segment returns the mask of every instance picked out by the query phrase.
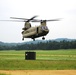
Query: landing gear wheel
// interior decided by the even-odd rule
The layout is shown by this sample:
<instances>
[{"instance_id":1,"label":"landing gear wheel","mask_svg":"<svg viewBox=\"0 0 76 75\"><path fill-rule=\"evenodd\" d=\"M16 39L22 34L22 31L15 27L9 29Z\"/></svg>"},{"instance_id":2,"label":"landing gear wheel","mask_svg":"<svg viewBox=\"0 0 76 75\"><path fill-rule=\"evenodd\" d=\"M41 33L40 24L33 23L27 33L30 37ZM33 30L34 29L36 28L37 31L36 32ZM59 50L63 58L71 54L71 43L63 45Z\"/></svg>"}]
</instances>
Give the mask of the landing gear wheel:
<instances>
[{"instance_id":1,"label":"landing gear wheel","mask_svg":"<svg viewBox=\"0 0 76 75\"><path fill-rule=\"evenodd\" d=\"M32 40L35 41L35 38Z\"/></svg>"},{"instance_id":2,"label":"landing gear wheel","mask_svg":"<svg viewBox=\"0 0 76 75\"><path fill-rule=\"evenodd\" d=\"M21 39L24 40L24 38Z\"/></svg>"},{"instance_id":3,"label":"landing gear wheel","mask_svg":"<svg viewBox=\"0 0 76 75\"><path fill-rule=\"evenodd\" d=\"M42 37L42 40L45 40L45 37Z\"/></svg>"}]
</instances>

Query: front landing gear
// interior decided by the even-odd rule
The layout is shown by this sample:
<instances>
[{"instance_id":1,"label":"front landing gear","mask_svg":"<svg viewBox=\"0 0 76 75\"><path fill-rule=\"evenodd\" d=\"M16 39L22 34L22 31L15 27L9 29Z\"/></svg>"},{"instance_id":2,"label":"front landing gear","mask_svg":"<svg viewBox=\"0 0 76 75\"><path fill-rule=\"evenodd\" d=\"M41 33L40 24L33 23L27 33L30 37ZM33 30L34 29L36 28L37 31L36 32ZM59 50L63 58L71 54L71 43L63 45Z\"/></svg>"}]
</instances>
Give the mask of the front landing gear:
<instances>
[{"instance_id":1,"label":"front landing gear","mask_svg":"<svg viewBox=\"0 0 76 75\"><path fill-rule=\"evenodd\" d=\"M33 38L33 41L35 41L35 38Z\"/></svg>"},{"instance_id":2,"label":"front landing gear","mask_svg":"<svg viewBox=\"0 0 76 75\"><path fill-rule=\"evenodd\" d=\"M21 39L24 40L24 37Z\"/></svg>"},{"instance_id":3,"label":"front landing gear","mask_svg":"<svg viewBox=\"0 0 76 75\"><path fill-rule=\"evenodd\" d=\"M45 37L43 35L42 40L45 40Z\"/></svg>"}]
</instances>

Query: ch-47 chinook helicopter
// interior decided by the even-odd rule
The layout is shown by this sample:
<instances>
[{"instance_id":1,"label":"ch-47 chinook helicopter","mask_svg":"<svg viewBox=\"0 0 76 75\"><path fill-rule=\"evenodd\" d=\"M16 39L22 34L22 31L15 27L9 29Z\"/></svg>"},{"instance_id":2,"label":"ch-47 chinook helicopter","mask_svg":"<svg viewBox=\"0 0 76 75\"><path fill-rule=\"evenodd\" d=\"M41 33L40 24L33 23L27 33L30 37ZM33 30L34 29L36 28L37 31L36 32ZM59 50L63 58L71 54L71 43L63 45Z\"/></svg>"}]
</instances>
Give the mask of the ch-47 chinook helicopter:
<instances>
[{"instance_id":1,"label":"ch-47 chinook helicopter","mask_svg":"<svg viewBox=\"0 0 76 75\"><path fill-rule=\"evenodd\" d=\"M24 38L29 38L33 39L34 42L35 40L35 38L42 37L43 40L45 40L45 39L44 35L45 37L49 32L49 30L47 26L46 27L46 22L51 21L59 21L59 19L46 20L42 20L34 19L35 18L38 16L33 16L33 17L29 19L23 18L10 17L10 18L15 19L20 19L21 21L19 22L25 22L24 26L25 27L21 29L24 30L22 32L22 36L23 36L22 40L24 40ZM40 25L38 26L32 27L30 22L40 22Z\"/></svg>"},{"instance_id":2,"label":"ch-47 chinook helicopter","mask_svg":"<svg viewBox=\"0 0 76 75\"><path fill-rule=\"evenodd\" d=\"M24 18L10 17L12 19L19 19L17 20L0 20L1 21L13 21L17 22L15 21L20 22L24 22L24 28L22 28L23 32L22 30L22 40L24 40L24 38L29 38L33 39L34 42L35 40L35 38L42 37L43 40L45 40L45 39L44 35L45 37L49 32L49 30L46 24L46 22L53 21L59 21L59 19L55 19L47 20L43 20L33 19L37 17L38 16L33 16L32 18L28 19ZM30 22L40 22L40 25L38 26L32 27Z\"/></svg>"}]
</instances>

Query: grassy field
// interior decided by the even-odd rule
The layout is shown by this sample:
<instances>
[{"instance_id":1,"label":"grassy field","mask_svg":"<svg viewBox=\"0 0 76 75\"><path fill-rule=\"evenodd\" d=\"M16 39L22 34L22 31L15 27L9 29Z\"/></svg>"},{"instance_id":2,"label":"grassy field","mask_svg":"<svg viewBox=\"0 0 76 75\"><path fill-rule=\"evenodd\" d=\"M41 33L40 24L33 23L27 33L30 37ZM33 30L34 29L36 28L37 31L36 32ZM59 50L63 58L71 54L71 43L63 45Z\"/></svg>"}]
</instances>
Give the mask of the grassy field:
<instances>
[{"instance_id":1,"label":"grassy field","mask_svg":"<svg viewBox=\"0 0 76 75\"><path fill-rule=\"evenodd\" d=\"M27 51L14 51L16 50L8 51L0 51L0 70L68 70L66 69L70 70L74 70L75 69L76 71L76 50L75 49L73 50L69 49L71 50L55 50L47 51L49 50L43 51L44 50L33 51L36 52L36 60L25 60L25 52Z\"/></svg>"},{"instance_id":2,"label":"grassy field","mask_svg":"<svg viewBox=\"0 0 76 75\"><path fill-rule=\"evenodd\" d=\"M0 75L6 75L8 74L1 73Z\"/></svg>"}]
</instances>

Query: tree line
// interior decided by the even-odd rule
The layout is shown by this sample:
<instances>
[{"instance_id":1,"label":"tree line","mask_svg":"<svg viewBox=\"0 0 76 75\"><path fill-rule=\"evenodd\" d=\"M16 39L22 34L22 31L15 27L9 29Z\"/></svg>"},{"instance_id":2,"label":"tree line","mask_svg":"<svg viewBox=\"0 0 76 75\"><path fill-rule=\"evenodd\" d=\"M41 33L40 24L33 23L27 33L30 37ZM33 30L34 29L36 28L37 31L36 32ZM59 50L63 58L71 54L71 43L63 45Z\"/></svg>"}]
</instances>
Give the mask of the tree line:
<instances>
[{"instance_id":1,"label":"tree line","mask_svg":"<svg viewBox=\"0 0 76 75\"><path fill-rule=\"evenodd\" d=\"M76 40L74 41L68 41L62 40L64 41L56 42L58 41L53 41L41 42L34 44L35 43L26 44L26 43L18 45L12 46L10 46L0 45L0 50L52 50L65 49L76 49Z\"/></svg>"},{"instance_id":2,"label":"tree line","mask_svg":"<svg viewBox=\"0 0 76 75\"><path fill-rule=\"evenodd\" d=\"M76 49L76 41L70 41L72 42L68 41L66 41L64 40L59 42L55 41L42 42L35 44L32 43L30 44L18 45L16 48L16 50L51 50L64 49Z\"/></svg>"}]
</instances>

